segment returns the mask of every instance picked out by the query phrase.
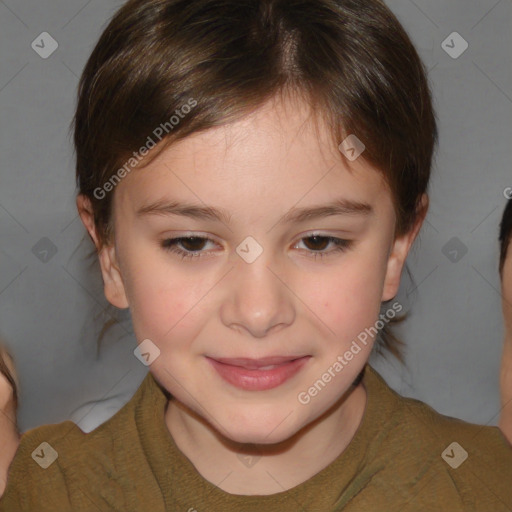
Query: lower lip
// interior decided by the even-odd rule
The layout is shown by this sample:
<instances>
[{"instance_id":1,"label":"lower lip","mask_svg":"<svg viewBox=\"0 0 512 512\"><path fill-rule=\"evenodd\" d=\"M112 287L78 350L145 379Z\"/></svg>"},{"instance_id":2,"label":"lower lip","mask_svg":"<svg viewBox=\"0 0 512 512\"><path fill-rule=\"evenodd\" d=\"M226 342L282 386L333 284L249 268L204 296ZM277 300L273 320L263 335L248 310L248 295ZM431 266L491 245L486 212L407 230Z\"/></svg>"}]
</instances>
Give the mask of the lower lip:
<instances>
[{"instance_id":1,"label":"lower lip","mask_svg":"<svg viewBox=\"0 0 512 512\"><path fill-rule=\"evenodd\" d=\"M294 376L307 362L311 356L307 356L276 366L275 368L267 370L260 370L256 369L252 370L219 362L211 358L207 358L210 363L224 380L238 388L251 391L259 391L268 390L279 386Z\"/></svg>"}]
</instances>

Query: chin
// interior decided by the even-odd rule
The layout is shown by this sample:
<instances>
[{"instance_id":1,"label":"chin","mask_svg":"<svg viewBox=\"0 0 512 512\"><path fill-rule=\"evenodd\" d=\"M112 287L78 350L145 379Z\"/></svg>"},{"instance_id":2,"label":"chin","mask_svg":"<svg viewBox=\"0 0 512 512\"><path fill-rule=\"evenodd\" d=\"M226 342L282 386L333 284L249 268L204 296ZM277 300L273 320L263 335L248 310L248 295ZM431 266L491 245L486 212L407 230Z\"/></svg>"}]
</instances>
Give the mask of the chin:
<instances>
[{"instance_id":1,"label":"chin","mask_svg":"<svg viewBox=\"0 0 512 512\"><path fill-rule=\"evenodd\" d=\"M300 430L300 426L294 424L290 422L294 415L292 413L288 416L281 413L264 420L260 417L242 418L233 418L227 421L229 428L224 430L222 434L233 442L244 444L270 445L280 443L287 440Z\"/></svg>"},{"instance_id":2,"label":"chin","mask_svg":"<svg viewBox=\"0 0 512 512\"><path fill-rule=\"evenodd\" d=\"M269 436L260 430L256 430L253 432L248 432L246 429L234 432L230 432L227 436L233 442L242 444L259 445L271 445L283 442L290 438L293 434L288 435L285 433L278 435L273 434Z\"/></svg>"}]
</instances>

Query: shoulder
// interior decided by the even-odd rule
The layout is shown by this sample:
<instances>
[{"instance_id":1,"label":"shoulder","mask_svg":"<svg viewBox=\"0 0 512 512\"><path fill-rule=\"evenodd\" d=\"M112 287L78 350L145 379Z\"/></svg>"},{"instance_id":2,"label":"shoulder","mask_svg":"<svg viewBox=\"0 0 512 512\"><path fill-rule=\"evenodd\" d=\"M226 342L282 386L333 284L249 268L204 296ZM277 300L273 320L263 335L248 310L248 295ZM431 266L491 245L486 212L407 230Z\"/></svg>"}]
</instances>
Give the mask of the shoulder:
<instances>
[{"instance_id":1,"label":"shoulder","mask_svg":"<svg viewBox=\"0 0 512 512\"><path fill-rule=\"evenodd\" d=\"M436 478L440 489L451 487L465 506L478 506L477 510L503 510L510 510L512 506L512 448L498 427L472 424L453 417L442 415L425 403L408 398L403 400L403 418L407 420L403 430L404 436L411 440L415 439L424 460L436 474Z\"/></svg>"},{"instance_id":2,"label":"shoulder","mask_svg":"<svg viewBox=\"0 0 512 512\"><path fill-rule=\"evenodd\" d=\"M414 490L420 491L424 485L437 491L430 499L434 500L437 492L440 502L450 496L453 502L460 503L472 510L478 505L477 510L484 510L486 506L493 510L508 510L512 508L512 447L497 427L478 425L439 413L427 404L416 399L403 397L390 388L376 371L371 369L368 393L390 405L380 409L386 424L379 441L379 452L389 471L383 471L387 475L396 474L394 486L410 493Z\"/></svg>"},{"instance_id":3,"label":"shoulder","mask_svg":"<svg viewBox=\"0 0 512 512\"><path fill-rule=\"evenodd\" d=\"M60 510L88 510L94 503L94 510L110 510L103 507L105 503L102 494L107 493L111 502L121 503L123 499L123 492L117 482L119 476L118 467L119 450L115 449L114 433L117 421L112 419L89 434L84 433L71 421L34 428L23 434L14 459L9 469L7 484L4 495L0 501L0 512L17 510L22 511L37 510L42 512ZM121 443L123 434L120 430L120 437L116 437ZM129 444L130 438L125 436L124 441Z\"/></svg>"},{"instance_id":4,"label":"shoulder","mask_svg":"<svg viewBox=\"0 0 512 512\"><path fill-rule=\"evenodd\" d=\"M448 464L451 468L458 463L462 466L463 459L471 455L482 462L487 461L495 467L495 473L500 470L512 472L512 447L498 427L474 424L457 418L441 414L427 404L417 399L403 397L399 396L399 405L396 414L403 419L400 428L406 436L419 438L420 444L431 445L443 448L442 458L448 462L451 456L457 459Z\"/></svg>"},{"instance_id":5,"label":"shoulder","mask_svg":"<svg viewBox=\"0 0 512 512\"><path fill-rule=\"evenodd\" d=\"M373 402L378 401L384 404L373 409L388 417L389 431L395 433L399 432L407 438L416 440L415 446L420 446L440 443L441 447L447 440L452 440L460 444L465 443L474 454L496 460L497 456L505 462L512 463L512 446L507 440L498 427L474 424L457 418L441 414L426 403L416 399L402 396L388 386L386 382L375 369L368 365L364 381Z\"/></svg>"},{"instance_id":6,"label":"shoulder","mask_svg":"<svg viewBox=\"0 0 512 512\"><path fill-rule=\"evenodd\" d=\"M124 470L128 465L129 458L136 460L142 454L135 418L135 412L147 383L146 378L131 400L107 421L89 433L85 433L74 423L70 421L37 427L23 433L18 450L9 468L7 485L4 495L0 501L0 512L19 510L89 510L92 502L99 511L107 503L123 503Z\"/></svg>"}]
</instances>

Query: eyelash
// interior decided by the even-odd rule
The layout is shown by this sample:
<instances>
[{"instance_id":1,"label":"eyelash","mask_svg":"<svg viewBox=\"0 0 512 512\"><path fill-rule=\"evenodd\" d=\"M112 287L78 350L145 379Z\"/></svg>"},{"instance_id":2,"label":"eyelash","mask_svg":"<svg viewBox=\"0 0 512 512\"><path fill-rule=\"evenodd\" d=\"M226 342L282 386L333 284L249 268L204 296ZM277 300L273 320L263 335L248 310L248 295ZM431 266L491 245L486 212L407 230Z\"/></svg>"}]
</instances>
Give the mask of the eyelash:
<instances>
[{"instance_id":1,"label":"eyelash","mask_svg":"<svg viewBox=\"0 0 512 512\"><path fill-rule=\"evenodd\" d=\"M181 243L184 240L198 240L215 242L211 238L196 236L190 236L186 237L181 237L166 239L161 242L161 246L165 251L175 253L180 256L182 260L190 260L194 258L202 258L204 253L200 252L193 252L184 250L177 248L177 244ZM315 260L319 257L323 258L334 253L342 253L351 248L353 241L336 238L336 237L320 235L309 235L311 236L301 238L299 242L305 240L313 238L324 239L336 246L332 251L324 252L308 250L312 255Z\"/></svg>"}]
</instances>

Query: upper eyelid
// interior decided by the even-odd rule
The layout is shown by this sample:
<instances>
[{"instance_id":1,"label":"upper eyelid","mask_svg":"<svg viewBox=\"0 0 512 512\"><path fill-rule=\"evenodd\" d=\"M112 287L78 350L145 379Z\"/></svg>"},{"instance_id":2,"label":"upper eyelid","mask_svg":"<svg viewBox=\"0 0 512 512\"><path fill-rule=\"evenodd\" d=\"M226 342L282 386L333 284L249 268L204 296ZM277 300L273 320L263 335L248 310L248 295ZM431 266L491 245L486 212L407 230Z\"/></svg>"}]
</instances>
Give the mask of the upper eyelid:
<instances>
[{"instance_id":1,"label":"upper eyelid","mask_svg":"<svg viewBox=\"0 0 512 512\"><path fill-rule=\"evenodd\" d=\"M343 242L350 242L350 239L344 238L334 235L321 232L317 232L313 231L314 232L302 234L297 240L294 244L295 245L305 239L310 238L316 236L323 238L331 239L330 242L334 243L332 239ZM197 238L220 245L217 241L209 236L193 233L195 234L186 234L178 236L171 236L167 237L162 240L163 242L168 241L180 241L189 238ZM209 252L206 250L202 249L195 252ZM187 251L192 253L193 251Z\"/></svg>"}]
</instances>

